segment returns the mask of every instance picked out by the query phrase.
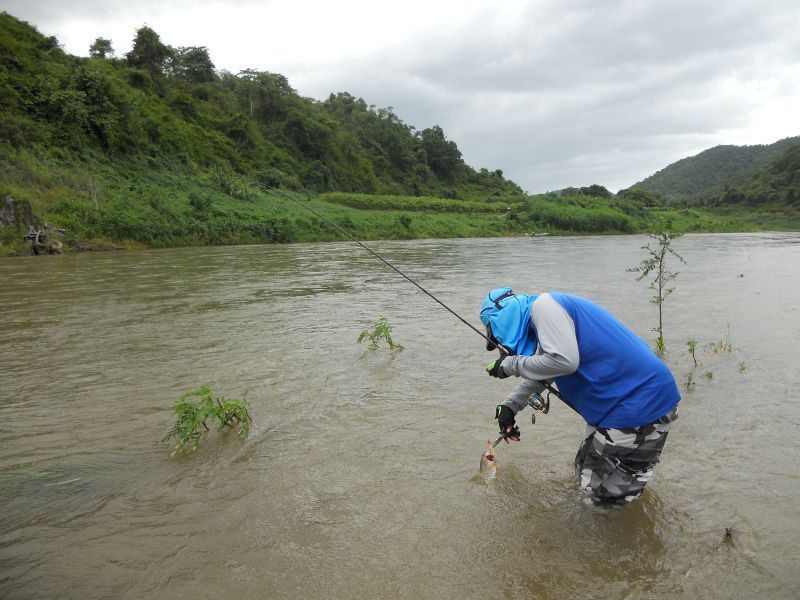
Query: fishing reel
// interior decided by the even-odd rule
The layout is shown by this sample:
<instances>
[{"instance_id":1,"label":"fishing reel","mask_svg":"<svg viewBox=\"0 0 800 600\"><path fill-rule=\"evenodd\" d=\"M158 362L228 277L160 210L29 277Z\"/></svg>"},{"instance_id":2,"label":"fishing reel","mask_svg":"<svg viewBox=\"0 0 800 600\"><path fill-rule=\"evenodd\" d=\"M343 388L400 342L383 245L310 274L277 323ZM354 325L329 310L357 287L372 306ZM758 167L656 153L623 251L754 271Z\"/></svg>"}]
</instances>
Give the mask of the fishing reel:
<instances>
[{"instance_id":1,"label":"fishing reel","mask_svg":"<svg viewBox=\"0 0 800 600\"><path fill-rule=\"evenodd\" d=\"M527 403L534 411L531 416L531 423L536 424L536 416L539 414L548 414L550 408L549 393L547 398L537 393L533 393L528 397Z\"/></svg>"}]
</instances>

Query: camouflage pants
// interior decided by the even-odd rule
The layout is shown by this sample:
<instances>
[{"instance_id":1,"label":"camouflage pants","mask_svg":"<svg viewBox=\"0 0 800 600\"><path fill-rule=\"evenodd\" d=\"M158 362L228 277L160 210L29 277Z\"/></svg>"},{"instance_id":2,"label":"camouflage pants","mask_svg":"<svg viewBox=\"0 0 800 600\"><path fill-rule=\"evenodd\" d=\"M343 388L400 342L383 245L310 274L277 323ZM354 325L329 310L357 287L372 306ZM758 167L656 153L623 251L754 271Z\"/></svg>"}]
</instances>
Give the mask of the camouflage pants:
<instances>
[{"instance_id":1,"label":"camouflage pants","mask_svg":"<svg viewBox=\"0 0 800 600\"><path fill-rule=\"evenodd\" d=\"M640 427L618 429L587 426L586 435L577 453L575 461L576 473L579 479L582 493L591 503L603 505L622 505L633 501L641 496L647 483L651 478L666 440L672 422L677 419L677 408L670 413L652 423Z\"/></svg>"}]
</instances>

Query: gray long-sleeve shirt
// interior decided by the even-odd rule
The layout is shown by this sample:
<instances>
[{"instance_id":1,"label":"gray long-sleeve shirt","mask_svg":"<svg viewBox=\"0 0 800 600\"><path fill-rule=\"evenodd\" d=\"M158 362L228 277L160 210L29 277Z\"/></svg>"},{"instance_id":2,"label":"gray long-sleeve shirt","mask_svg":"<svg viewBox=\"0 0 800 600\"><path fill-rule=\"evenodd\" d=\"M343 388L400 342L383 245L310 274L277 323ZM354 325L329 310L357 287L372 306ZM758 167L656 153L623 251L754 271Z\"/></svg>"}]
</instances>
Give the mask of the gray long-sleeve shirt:
<instances>
[{"instance_id":1,"label":"gray long-sleeve shirt","mask_svg":"<svg viewBox=\"0 0 800 600\"><path fill-rule=\"evenodd\" d=\"M572 374L577 370L580 363L580 357L574 322L563 307L556 302L549 293L541 293L531 305L531 318L538 340L537 352L531 356L512 356L505 359L501 366L506 374L521 377L523 380L503 402L516 413L527 406L527 401L531 394L541 392L546 388L541 382L551 380L556 377Z\"/></svg>"}]
</instances>

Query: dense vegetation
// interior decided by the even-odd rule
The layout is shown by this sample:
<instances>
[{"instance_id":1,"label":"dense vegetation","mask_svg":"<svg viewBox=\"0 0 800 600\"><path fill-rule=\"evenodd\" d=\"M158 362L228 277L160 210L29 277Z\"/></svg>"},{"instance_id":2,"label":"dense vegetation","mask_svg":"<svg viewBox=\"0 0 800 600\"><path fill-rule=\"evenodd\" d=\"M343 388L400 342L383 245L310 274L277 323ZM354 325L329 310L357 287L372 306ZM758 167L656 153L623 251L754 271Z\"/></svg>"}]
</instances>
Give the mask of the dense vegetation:
<instances>
[{"instance_id":1,"label":"dense vegetation","mask_svg":"<svg viewBox=\"0 0 800 600\"><path fill-rule=\"evenodd\" d=\"M705 212L726 220L755 228L787 229L800 230L800 137L792 137L764 146L718 146L692 157L676 162L635 186L661 195L668 205L700 208Z\"/></svg>"},{"instance_id":2,"label":"dense vegetation","mask_svg":"<svg viewBox=\"0 0 800 600\"><path fill-rule=\"evenodd\" d=\"M132 51L123 58L109 58L110 41L99 39L92 45L92 58L78 58L63 54L54 38L47 38L7 14L0 15L0 41L2 77L2 137L15 148L58 149L57 158L79 157L88 147L116 160L148 159L148 167L181 167L189 171L214 169L251 174L271 183L317 191L334 190L387 193L461 195L521 192L515 184L504 179L500 171L474 170L465 164L457 147L438 126L415 132L389 109L376 109L346 93L333 94L323 103L300 97L282 75L248 70L235 75L225 72L217 73L205 47L173 48L163 44L153 30L145 26L137 30Z\"/></svg>"},{"instance_id":3,"label":"dense vegetation","mask_svg":"<svg viewBox=\"0 0 800 600\"><path fill-rule=\"evenodd\" d=\"M705 203L708 209L728 218L742 218L745 214L748 221L767 228L800 229L800 142L790 147L775 160L743 184L736 186L727 186L723 192L711 198Z\"/></svg>"},{"instance_id":4,"label":"dense vegetation","mask_svg":"<svg viewBox=\"0 0 800 600\"><path fill-rule=\"evenodd\" d=\"M705 202L712 198L718 198L728 189L733 186L745 185L753 177L779 160L788 151L800 144L800 136L784 139L769 145L738 146L722 145L704 151L695 156L682 159L668 166L633 186L660 195L670 202L696 204Z\"/></svg>"},{"instance_id":5,"label":"dense vegetation","mask_svg":"<svg viewBox=\"0 0 800 600\"><path fill-rule=\"evenodd\" d=\"M636 232L663 221L691 231L749 228L736 215L715 217L693 208L668 208L656 194L634 189L614 195L600 185L529 197L498 169L474 169L465 163L456 144L436 125L418 131L405 123L390 108L377 108L343 91L320 101L299 96L283 75L249 69L236 74L216 70L205 47L169 47L147 26L136 31L132 51L117 58L110 41L100 37L91 44L89 58L66 55L54 37L46 37L29 25L5 13L0 14L0 200L8 195L31 204L37 224L61 228L68 247L162 246L333 240L342 237L317 217L274 192L276 188L300 198L360 239L518 235L531 232L568 233ZM22 228L0 225L0 255L25 251Z\"/></svg>"}]
</instances>

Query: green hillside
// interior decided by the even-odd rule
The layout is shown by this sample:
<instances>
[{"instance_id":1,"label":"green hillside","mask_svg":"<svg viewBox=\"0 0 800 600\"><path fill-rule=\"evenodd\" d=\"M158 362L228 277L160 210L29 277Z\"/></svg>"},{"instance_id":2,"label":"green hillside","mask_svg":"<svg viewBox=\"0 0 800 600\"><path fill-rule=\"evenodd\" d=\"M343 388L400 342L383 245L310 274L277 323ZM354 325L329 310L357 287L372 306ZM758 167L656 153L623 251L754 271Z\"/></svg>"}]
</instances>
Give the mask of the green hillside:
<instances>
[{"instance_id":1,"label":"green hillside","mask_svg":"<svg viewBox=\"0 0 800 600\"><path fill-rule=\"evenodd\" d=\"M800 142L800 136L784 139L769 145L738 146L722 145L704 151L694 156L682 159L670 165L632 186L634 188L643 189L659 195L671 202L696 204L721 194L726 187L740 185L745 183L780 157L791 146Z\"/></svg>"},{"instance_id":2,"label":"green hillside","mask_svg":"<svg viewBox=\"0 0 800 600\"><path fill-rule=\"evenodd\" d=\"M299 96L282 75L248 69L237 74L216 71L205 47L173 48L162 43L157 33L145 26L135 33L133 50L124 57L113 57L108 40L96 39L89 59L65 55L55 38L42 35L33 27L3 12L0 23L0 193L29 201L37 218L67 229L74 238L86 239L131 240L145 244L216 243L265 239L253 228L265 215L293 222L289 239L317 239L310 217L296 215L284 203L264 196L258 185L279 187L308 196L327 191L439 196L452 199L481 200L523 193L498 170L472 169L463 160L457 145L436 125L417 131L397 117L390 107L378 109L346 93L331 94L324 102Z\"/></svg>"},{"instance_id":3,"label":"green hillside","mask_svg":"<svg viewBox=\"0 0 800 600\"><path fill-rule=\"evenodd\" d=\"M705 203L707 208L719 215L729 218L733 217L742 219L745 214L747 221L761 227L800 230L800 141L788 148L772 162L742 184L727 186L723 192L711 197Z\"/></svg>"},{"instance_id":4,"label":"green hillside","mask_svg":"<svg viewBox=\"0 0 800 600\"><path fill-rule=\"evenodd\" d=\"M501 171L475 170L465 164L455 143L447 139L441 128L434 126L417 132L388 109L377 109L346 93L333 94L323 102L300 97L281 74L248 70L235 75L225 72L217 73L205 47L173 48L162 43L157 33L144 26L136 32L133 50L123 58L113 58L95 42L90 59L64 55L54 38L46 38L27 25L4 13L0 17L0 79L3 139L15 148L60 147L64 154L78 154L88 148L120 160L146 158L155 166L182 166L189 169L216 169L257 174L261 179L316 191L337 190L386 193L437 194L453 197L522 192L515 184L503 178Z\"/></svg>"}]
</instances>

